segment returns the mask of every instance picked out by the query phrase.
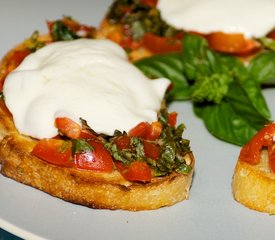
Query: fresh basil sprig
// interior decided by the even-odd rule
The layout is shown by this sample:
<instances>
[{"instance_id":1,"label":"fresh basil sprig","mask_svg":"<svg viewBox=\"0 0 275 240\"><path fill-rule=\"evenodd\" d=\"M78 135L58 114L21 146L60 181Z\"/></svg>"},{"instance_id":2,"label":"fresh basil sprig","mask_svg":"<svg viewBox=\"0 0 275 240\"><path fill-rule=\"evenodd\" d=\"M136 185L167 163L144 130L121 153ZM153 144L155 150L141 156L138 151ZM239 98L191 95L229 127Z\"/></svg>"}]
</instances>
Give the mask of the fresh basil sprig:
<instances>
[{"instance_id":1,"label":"fresh basil sprig","mask_svg":"<svg viewBox=\"0 0 275 240\"><path fill-rule=\"evenodd\" d=\"M275 53L270 51L266 51L260 54L247 65L242 62L239 58L229 55L218 53L209 48L206 40L199 36L186 34L183 39L183 52L178 54L172 54L156 56L138 61L135 65L151 78L162 77L168 77L172 82L174 87L167 100L192 100L195 114L202 119L210 133L221 140L238 145L243 145L264 125L270 121L270 112L261 90L261 84L267 83L275 79Z\"/></svg>"}]
</instances>

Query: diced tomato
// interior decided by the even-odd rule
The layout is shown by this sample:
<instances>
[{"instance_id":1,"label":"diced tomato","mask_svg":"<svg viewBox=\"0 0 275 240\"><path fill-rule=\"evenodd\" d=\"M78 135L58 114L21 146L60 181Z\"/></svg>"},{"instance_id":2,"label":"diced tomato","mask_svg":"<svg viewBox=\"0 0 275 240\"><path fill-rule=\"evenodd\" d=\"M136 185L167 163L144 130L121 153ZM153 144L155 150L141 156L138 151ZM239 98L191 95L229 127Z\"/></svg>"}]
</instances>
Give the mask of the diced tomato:
<instances>
[{"instance_id":1,"label":"diced tomato","mask_svg":"<svg viewBox=\"0 0 275 240\"><path fill-rule=\"evenodd\" d=\"M128 132L128 135L132 137L132 136L141 137L141 138L145 137L150 130L150 124L147 122L142 122L140 123L133 128Z\"/></svg>"},{"instance_id":2,"label":"diced tomato","mask_svg":"<svg viewBox=\"0 0 275 240\"><path fill-rule=\"evenodd\" d=\"M155 7L157 4L158 0L140 0L141 3L150 7Z\"/></svg>"},{"instance_id":3,"label":"diced tomato","mask_svg":"<svg viewBox=\"0 0 275 240\"><path fill-rule=\"evenodd\" d=\"M160 122L156 121L157 122L152 122L149 129L148 130L145 136L144 135L144 139L153 141L158 139L160 137L162 130L162 124Z\"/></svg>"},{"instance_id":4,"label":"diced tomato","mask_svg":"<svg viewBox=\"0 0 275 240\"><path fill-rule=\"evenodd\" d=\"M61 133L70 138L75 139L79 138L79 137L81 133L81 126L77 123L70 119L66 117L59 117L55 119L55 125Z\"/></svg>"},{"instance_id":5,"label":"diced tomato","mask_svg":"<svg viewBox=\"0 0 275 240\"><path fill-rule=\"evenodd\" d=\"M152 52L157 54L161 53L176 52L180 52L182 47L182 44L180 39L169 37L164 37L158 36L154 34L150 33L146 33L143 38L143 44L146 48Z\"/></svg>"},{"instance_id":6,"label":"diced tomato","mask_svg":"<svg viewBox=\"0 0 275 240\"><path fill-rule=\"evenodd\" d=\"M58 166L67 167L72 167L74 164L71 158L72 153L71 150L71 144L70 142L58 139L41 139L35 146L32 151L33 154L38 157L44 160L45 161Z\"/></svg>"},{"instance_id":7,"label":"diced tomato","mask_svg":"<svg viewBox=\"0 0 275 240\"><path fill-rule=\"evenodd\" d=\"M120 162L116 162L116 166L118 170L126 180L132 181L149 182L151 181L152 175L150 167L144 162L135 161L131 163L129 167L128 167L124 165Z\"/></svg>"},{"instance_id":8,"label":"diced tomato","mask_svg":"<svg viewBox=\"0 0 275 240\"><path fill-rule=\"evenodd\" d=\"M177 122L177 116L178 116L177 112L171 112L170 114L169 112L168 119L168 124L171 126L175 127Z\"/></svg>"},{"instance_id":9,"label":"diced tomato","mask_svg":"<svg viewBox=\"0 0 275 240\"><path fill-rule=\"evenodd\" d=\"M83 130L83 128L80 133L79 138L86 139L95 139L98 137L95 135L91 132L87 130Z\"/></svg>"},{"instance_id":10,"label":"diced tomato","mask_svg":"<svg viewBox=\"0 0 275 240\"><path fill-rule=\"evenodd\" d=\"M275 40L275 29L272 30L272 31L267 34L267 37Z\"/></svg>"},{"instance_id":11,"label":"diced tomato","mask_svg":"<svg viewBox=\"0 0 275 240\"><path fill-rule=\"evenodd\" d=\"M145 156L150 158L154 160L157 160L160 154L160 149L156 144L150 143L146 141L143 141L144 150L145 154Z\"/></svg>"},{"instance_id":12,"label":"diced tomato","mask_svg":"<svg viewBox=\"0 0 275 240\"><path fill-rule=\"evenodd\" d=\"M118 139L116 139L115 144L117 145L118 149L122 150L125 149L129 149L130 147L130 143L131 139L130 137L126 135L121 135L123 136L118 137Z\"/></svg>"},{"instance_id":13,"label":"diced tomato","mask_svg":"<svg viewBox=\"0 0 275 240\"><path fill-rule=\"evenodd\" d=\"M91 151L87 151L82 153L76 153L74 157L75 163L77 167L77 168L82 169L89 170L93 170L107 172L111 172L113 169L113 163L112 158L110 154L107 149L103 146L103 144L94 140L89 140L88 142L92 147L93 148Z\"/></svg>"},{"instance_id":14,"label":"diced tomato","mask_svg":"<svg viewBox=\"0 0 275 240\"><path fill-rule=\"evenodd\" d=\"M134 50L139 49L137 48L141 47L142 43L140 40L133 40L133 38L129 36L127 36L127 32L126 34L121 36L120 41L118 41L116 42L120 44L119 45L125 49ZM126 29L124 31L126 32L130 30ZM118 36L117 37L118 39Z\"/></svg>"},{"instance_id":15,"label":"diced tomato","mask_svg":"<svg viewBox=\"0 0 275 240\"><path fill-rule=\"evenodd\" d=\"M215 32L207 35L206 37L208 41L210 47L217 51L226 53L230 53L240 55L245 55L250 54L259 49L259 45L257 41L250 39L246 39L243 34L240 33L232 34L220 32Z\"/></svg>"},{"instance_id":16,"label":"diced tomato","mask_svg":"<svg viewBox=\"0 0 275 240\"><path fill-rule=\"evenodd\" d=\"M263 147L268 147L268 148L272 147L273 141L273 137L275 134L275 123L267 125L256 134L241 150L239 158L242 161L247 162L251 164L255 164L259 163L260 157L260 152Z\"/></svg>"}]
</instances>

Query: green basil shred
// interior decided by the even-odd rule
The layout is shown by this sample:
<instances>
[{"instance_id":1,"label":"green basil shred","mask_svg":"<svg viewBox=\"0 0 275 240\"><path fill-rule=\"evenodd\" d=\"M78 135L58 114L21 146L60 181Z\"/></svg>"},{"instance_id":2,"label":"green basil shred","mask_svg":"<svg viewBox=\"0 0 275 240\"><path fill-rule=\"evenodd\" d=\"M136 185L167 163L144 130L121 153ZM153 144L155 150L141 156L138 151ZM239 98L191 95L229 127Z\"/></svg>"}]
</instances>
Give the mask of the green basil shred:
<instances>
[{"instance_id":1,"label":"green basil shred","mask_svg":"<svg viewBox=\"0 0 275 240\"><path fill-rule=\"evenodd\" d=\"M182 138L185 127L182 123L179 126L175 127L168 125L167 121L168 117L168 113L166 108L162 108L159 114L159 118L158 120L162 123L163 127L162 133L159 139L153 142L153 143L157 144L160 149L160 157L156 160L154 160L145 156L144 147L141 138L137 137L131 137L130 146L132 146L128 149L119 150L114 141L120 136L121 136L127 133L122 133L117 131L116 134L107 141L106 140L105 146L109 151L115 160L119 161L128 166L134 161L142 161L147 163L153 170L155 176L164 176L169 174L173 172L188 174L192 169L190 163L186 163L185 156L191 152L188 140Z\"/></svg>"}]
</instances>

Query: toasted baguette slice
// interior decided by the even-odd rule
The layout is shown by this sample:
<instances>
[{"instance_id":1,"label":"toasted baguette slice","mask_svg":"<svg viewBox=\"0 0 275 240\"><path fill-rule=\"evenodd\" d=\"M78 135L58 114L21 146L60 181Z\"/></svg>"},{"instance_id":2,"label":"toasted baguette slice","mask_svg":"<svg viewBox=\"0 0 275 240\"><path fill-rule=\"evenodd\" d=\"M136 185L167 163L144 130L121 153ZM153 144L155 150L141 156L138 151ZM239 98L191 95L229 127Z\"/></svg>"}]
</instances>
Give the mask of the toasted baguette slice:
<instances>
[{"instance_id":1,"label":"toasted baguette slice","mask_svg":"<svg viewBox=\"0 0 275 240\"><path fill-rule=\"evenodd\" d=\"M188 175L173 173L165 177L153 178L150 183L131 182L124 179L120 173L116 170L111 173L105 173L71 168L59 167L48 163L31 154L33 148L37 141L29 137L19 134L13 123L12 116L5 106L4 100L0 100L0 162L1 166L0 170L3 175L22 183L41 190L51 195L73 203L87 206L92 208L117 209L131 210L132 211L157 209L164 206L169 206L188 198L190 188L193 174L193 170ZM12 55L15 50L20 50L24 47L20 44L9 52L3 59L0 65L0 70L3 80L8 71L9 66L13 67L10 60ZM195 161L191 152L187 155L194 170ZM50 39L49 36L44 36L40 39Z\"/></svg>"},{"instance_id":2,"label":"toasted baguette slice","mask_svg":"<svg viewBox=\"0 0 275 240\"><path fill-rule=\"evenodd\" d=\"M239 202L247 207L258 211L265 212L271 214L275 214L275 174L271 172L268 162L268 154L266 150L262 150L260 157L260 162L256 165L252 165L240 160L238 161L235 169L232 183L232 187L234 198Z\"/></svg>"},{"instance_id":3,"label":"toasted baguette slice","mask_svg":"<svg viewBox=\"0 0 275 240\"><path fill-rule=\"evenodd\" d=\"M169 206L174 204L187 198L191 184L193 171L186 176L182 174L174 173L166 177L154 178L151 183L138 183L126 181L117 170L110 173L101 173L93 171L79 170L72 168L65 168L56 166L43 161L31 154L32 149L36 142L32 139L21 135L15 132L5 136L0 143L0 163L2 164L1 173L17 181L39 189L54 196L70 202L83 205L94 208L118 209L133 210L131 211L156 209L165 206ZM193 157L190 153L189 156L194 165ZM3 111L0 115L2 118Z\"/></svg>"}]
</instances>

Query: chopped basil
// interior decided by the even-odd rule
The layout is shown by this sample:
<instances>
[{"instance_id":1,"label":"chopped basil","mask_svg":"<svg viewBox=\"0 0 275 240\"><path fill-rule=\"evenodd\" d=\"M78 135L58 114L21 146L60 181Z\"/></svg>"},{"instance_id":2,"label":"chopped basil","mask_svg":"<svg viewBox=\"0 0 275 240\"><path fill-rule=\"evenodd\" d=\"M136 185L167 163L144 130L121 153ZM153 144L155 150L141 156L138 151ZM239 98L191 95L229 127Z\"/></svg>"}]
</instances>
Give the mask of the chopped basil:
<instances>
[{"instance_id":1,"label":"chopped basil","mask_svg":"<svg viewBox=\"0 0 275 240\"><path fill-rule=\"evenodd\" d=\"M136 137L131 137L129 149L120 150L115 143L116 139L124 134L117 131L115 136L110 139L105 145L115 160L119 161L128 166L134 161L142 161L147 163L153 170L154 176L164 176L169 174L173 172L188 174L193 168L187 164L185 160L185 155L191 153L189 144L189 140L183 139L182 135L185 128L184 124L181 124L177 127L170 126L168 123L168 113L167 109L164 104L159 114L159 118L158 120L162 123L163 127L162 133L159 139L153 142L160 148L160 157L156 160L150 158L145 155L144 147L142 138Z\"/></svg>"},{"instance_id":2,"label":"chopped basil","mask_svg":"<svg viewBox=\"0 0 275 240\"><path fill-rule=\"evenodd\" d=\"M59 20L59 21L54 22L52 27L51 30L51 35L54 41L60 41L73 40L79 38L77 34L76 34L67 27L63 22Z\"/></svg>"},{"instance_id":3,"label":"chopped basil","mask_svg":"<svg viewBox=\"0 0 275 240\"><path fill-rule=\"evenodd\" d=\"M139 0L117 0L113 2L107 15L109 21L114 24L121 24L128 27L128 31L127 32L136 40L141 38L147 32L155 34L159 36L171 37L175 35L178 31L174 28L161 19L159 10L154 7L150 7L144 4Z\"/></svg>"},{"instance_id":4,"label":"chopped basil","mask_svg":"<svg viewBox=\"0 0 275 240\"><path fill-rule=\"evenodd\" d=\"M93 147L84 139L73 139L72 142L72 150L73 154L78 153L89 152L93 151Z\"/></svg>"},{"instance_id":5,"label":"chopped basil","mask_svg":"<svg viewBox=\"0 0 275 240\"><path fill-rule=\"evenodd\" d=\"M45 42L39 40L39 33L38 31L34 31L30 38L29 38L26 40L24 42L25 47L32 52L34 52L41 48L45 46Z\"/></svg>"}]
</instances>

